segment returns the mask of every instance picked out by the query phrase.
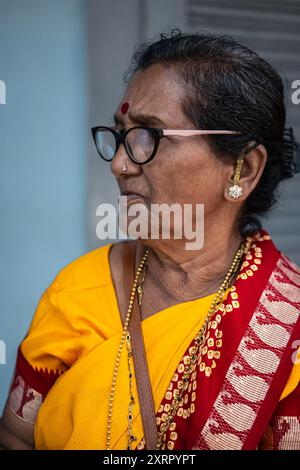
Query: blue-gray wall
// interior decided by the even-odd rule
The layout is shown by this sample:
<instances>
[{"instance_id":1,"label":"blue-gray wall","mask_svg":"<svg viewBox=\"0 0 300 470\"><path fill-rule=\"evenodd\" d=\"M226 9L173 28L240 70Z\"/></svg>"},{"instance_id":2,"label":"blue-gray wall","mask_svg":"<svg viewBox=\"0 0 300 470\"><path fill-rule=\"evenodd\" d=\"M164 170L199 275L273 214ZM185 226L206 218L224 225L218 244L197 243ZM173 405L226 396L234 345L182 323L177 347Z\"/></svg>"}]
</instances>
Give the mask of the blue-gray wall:
<instances>
[{"instance_id":1,"label":"blue-gray wall","mask_svg":"<svg viewBox=\"0 0 300 470\"><path fill-rule=\"evenodd\" d=\"M17 345L25 333L39 298L60 267L86 251L85 195L86 153L87 126L86 121L86 2L82 0L0 0L0 79L6 82L6 105L0 105L0 261L0 339L6 343L6 365L0 364L0 411L3 406L15 359Z\"/></svg>"}]
</instances>

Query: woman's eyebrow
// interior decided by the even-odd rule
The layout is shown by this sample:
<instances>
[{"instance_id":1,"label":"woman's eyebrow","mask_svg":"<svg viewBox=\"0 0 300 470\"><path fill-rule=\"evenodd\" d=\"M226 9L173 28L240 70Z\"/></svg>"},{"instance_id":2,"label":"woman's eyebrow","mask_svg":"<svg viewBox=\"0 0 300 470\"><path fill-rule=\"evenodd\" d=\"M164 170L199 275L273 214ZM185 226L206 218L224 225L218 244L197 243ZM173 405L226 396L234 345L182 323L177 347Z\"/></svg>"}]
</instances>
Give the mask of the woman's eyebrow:
<instances>
[{"instance_id":1,"label":"woman's eyebrow","mask_svg":"<svg viewBox=\"0 0 300 470\"><path fill-rule=\"evenodd\" d=\"M164 127L168 127L166 125L161 119L154 115L149 114L135 113L129 112L128 115L131 121L141 125L149 126L150 125L159 125ZM113 117L115 124L116 125L120 125L124 124L122 117L120 117L116 112Z\"/></svg>"}]
</instances>

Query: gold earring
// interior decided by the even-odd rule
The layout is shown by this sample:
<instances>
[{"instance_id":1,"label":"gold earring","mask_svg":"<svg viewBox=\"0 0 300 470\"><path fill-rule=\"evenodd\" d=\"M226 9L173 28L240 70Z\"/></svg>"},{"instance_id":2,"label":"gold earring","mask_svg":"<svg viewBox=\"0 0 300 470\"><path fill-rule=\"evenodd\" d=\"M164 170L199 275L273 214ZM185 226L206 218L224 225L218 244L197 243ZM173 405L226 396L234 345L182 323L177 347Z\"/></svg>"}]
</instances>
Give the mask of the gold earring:
<instances>
[{"instance_id":1,"label":"gold earring","mask_svg":"<svg viewBox=\"0 0 300 470\"><path fill-rule=\"evenodd\" d=\"M243 155L241 155L238 159L235 173L233 181L234 184L229 188L229 196L233 198L233 199L237 199L241 197L243 194L243 189L239 184L241 174L241 170L243 163Z\"/></svg>"}]
</instances>

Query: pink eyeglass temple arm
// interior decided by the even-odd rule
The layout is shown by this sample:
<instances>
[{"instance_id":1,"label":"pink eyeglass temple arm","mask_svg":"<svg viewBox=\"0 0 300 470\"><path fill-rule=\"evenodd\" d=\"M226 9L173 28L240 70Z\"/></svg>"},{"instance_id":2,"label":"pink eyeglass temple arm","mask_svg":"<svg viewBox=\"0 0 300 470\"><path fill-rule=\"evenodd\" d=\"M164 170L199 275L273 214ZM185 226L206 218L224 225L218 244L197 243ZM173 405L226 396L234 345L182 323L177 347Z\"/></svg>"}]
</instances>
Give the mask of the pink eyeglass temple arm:
<instances>
[{"instance_id":1,"label":"pink eyeglass temple arm","mask_svg":"<svg viewBox=\"0 0 300 470\"><path fill-rule=\"evenodd\" d=\"M163 128L163 133L166 137L168 135L172 136L170 135L176 136L174 135L183 136L203 135L208 134L239 134L241 133L237 131L223 130L180 130L172 129L164 130Z\"/></svg>"}]
</instances>

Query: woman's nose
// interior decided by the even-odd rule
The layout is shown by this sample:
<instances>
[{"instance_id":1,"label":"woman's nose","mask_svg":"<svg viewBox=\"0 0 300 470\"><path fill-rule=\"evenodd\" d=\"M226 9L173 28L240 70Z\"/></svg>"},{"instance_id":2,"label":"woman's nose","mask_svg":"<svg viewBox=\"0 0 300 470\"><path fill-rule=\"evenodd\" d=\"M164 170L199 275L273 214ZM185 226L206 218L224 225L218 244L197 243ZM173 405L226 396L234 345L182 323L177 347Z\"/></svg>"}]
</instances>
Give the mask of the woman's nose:
<instances>
[{"instance_id":1,"label":"woman's nose","mask_svg":"<svg viewBox=\"0 0 300 470\"><path fill-rule=\"evenodd\" d=\"M117 178L121 175L127 176L128 175L138 175L141 171L140 165L135 164L129 157L124 147L124 145L120 145L120 146L112 161L111 162L110 167L112 172Z\"/></svg>"}]
</instances>

